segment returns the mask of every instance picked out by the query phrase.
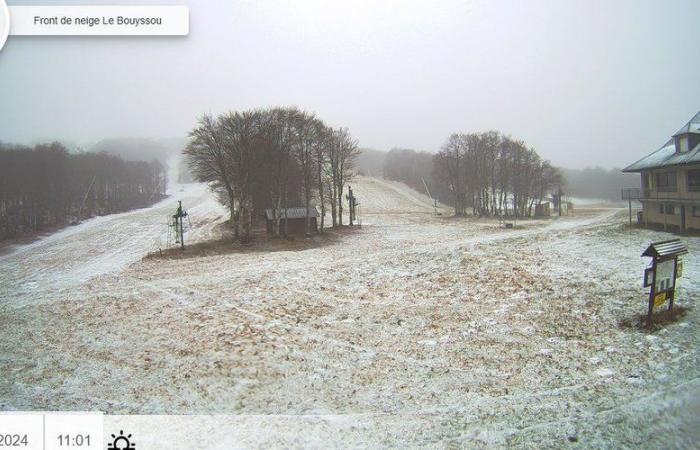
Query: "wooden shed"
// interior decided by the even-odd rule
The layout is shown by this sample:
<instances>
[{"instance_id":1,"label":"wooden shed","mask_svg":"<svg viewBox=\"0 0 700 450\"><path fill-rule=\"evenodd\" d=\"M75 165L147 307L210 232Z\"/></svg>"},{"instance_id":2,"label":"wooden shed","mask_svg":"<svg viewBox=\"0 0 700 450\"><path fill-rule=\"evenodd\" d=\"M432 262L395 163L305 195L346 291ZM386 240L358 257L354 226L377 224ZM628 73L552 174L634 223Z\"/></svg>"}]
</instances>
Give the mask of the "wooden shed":
<instances>
[{"instance_id":1,"label":"wooden shed","mask_svg":"<svg viewBox=\"0 0 700 450\"><path fill-rule=\"evenodd\" d=\"M291 208L283 208L277 211L280 218L280 231L284 230L285 219L287 222L287 234L306 234L306 209L303 207L293 207ZM315 207L310 207L308 211L310 218L311 233L316 233L318 229L317 226L317 219L320 215ZM265 214L267 234L272 234L274 229L274 213L272 209L266 209Z\"/></svg>"},{"instance_id":2,"label":"wooden shed","mask_svg":"<svg viewBox=\"0 0 700 450\"><path fill-rule=\"evenodd\" d=\"M543 202L545 203L536 204L535 207L535 217L549 217L550 215L550 203L548 202Z\"/></svg>"}]
</instances>

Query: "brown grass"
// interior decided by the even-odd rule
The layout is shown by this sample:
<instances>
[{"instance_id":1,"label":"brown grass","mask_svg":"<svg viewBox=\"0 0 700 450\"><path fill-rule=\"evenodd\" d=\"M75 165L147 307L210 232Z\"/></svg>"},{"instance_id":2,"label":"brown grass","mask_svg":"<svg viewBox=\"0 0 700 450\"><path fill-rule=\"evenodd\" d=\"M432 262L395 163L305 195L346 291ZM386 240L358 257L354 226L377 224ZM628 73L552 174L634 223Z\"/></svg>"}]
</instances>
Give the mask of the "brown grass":
<instances>
[{"instance_id":1,"label":"brown grass","mask_svg":"<svg viewBox=\"0 0 700 450\"><path fill-rule=\"evenodd\" d=\"M672 310L665 309L659 312L655 312L652 317L652 322L650 325L647 321L647 314L642 314L621 320L618 325L622 329L636 329L643 330L647 332L653 333L665 327L666 325L680 321L688 312L690 308L682 306L675 306Z\"/></svg>"},{"instance_id":2,"label":"brown grass","mask_svg":"<svg viewBox=\"0 0 700 450\"><path fill-rule=\"evenodd\" d=\"M308 238L302 235L287 236L287 238L268 236L263 228L254 230L252 240L244 243L234 240L231 233L226 232L222 238L200 242L190 245L186 243L185 250L181 250L179 246L149 253L142 259L185 259L235 253L249 253L287 251L300 251L335 244L343 235L359 233L362 227L354 227L345 226L337 228L325 229L323 233L315 234Z\"/></svg>"}]
</instances>

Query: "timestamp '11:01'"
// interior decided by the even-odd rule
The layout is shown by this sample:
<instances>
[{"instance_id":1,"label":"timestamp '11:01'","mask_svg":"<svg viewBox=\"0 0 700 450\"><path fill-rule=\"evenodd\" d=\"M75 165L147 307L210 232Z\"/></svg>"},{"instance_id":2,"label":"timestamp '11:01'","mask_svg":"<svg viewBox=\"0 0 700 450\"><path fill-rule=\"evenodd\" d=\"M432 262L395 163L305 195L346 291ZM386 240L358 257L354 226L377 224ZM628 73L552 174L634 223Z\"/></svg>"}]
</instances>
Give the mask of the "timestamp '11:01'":
<instances>
[{"instance_id":1,"label":"timestamp '11:01'","mask_svg":"<svg viewBox=\"0 0 700 450\"><path fill-rule=\"evenodd\" d=\"M90 435L88 434L82 435L84 434L69 435L71 434L63 434L57 436L59 446L64 447L75 447L90 446Z\"/></svg>"}]
</instances>

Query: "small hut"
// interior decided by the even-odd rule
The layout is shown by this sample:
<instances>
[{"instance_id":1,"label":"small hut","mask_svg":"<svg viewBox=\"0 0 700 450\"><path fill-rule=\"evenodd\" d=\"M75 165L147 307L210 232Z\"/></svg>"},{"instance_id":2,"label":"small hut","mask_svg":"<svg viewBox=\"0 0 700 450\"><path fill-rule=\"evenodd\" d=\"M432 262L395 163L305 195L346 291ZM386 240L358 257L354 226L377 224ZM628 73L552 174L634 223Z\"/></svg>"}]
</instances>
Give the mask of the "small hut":
<instances>
[{"instance_id":1,"label":"small hut","mask_svg":"<svg viewBox=\"0 0 700 450\"><path fill-rule=\"evenodd\" d=\"M277 211L280 219L280 231L284 230L285 220L287 221L287 234L306 234L306 209L303 207L293 207L291 208L283 208ZM271 209L266 209L265 214L267 234L272 234L274 229L274 211ZM310 218L310 222L311 232L317 233L317 220L319 213L315 207L310 207L308 211Z\"/></svg>"},{"instance_id":2,"label":"small hut","mask_svg":"<svg viewBox=\"0 0 700 450\"><path fill-rule=\"evenodd\" d=\"M540 203L535 205L535 217L549 217L550 215L550 203L548 202L543 202L545 203Z\"/></svg>"}]
</instances>

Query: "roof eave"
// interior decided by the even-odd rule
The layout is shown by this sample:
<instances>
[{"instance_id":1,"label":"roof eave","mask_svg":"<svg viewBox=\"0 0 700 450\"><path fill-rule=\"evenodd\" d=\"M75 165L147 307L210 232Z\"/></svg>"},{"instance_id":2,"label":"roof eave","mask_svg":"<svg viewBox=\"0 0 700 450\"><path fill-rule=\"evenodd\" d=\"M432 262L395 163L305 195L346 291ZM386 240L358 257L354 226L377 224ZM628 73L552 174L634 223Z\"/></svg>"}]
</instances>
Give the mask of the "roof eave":
<instances>
[{"instance_id":1,"label":"roof eave","mask_svg":"<svg viewBox=\"0 0 700 450\"><path fill-rule=\"evenodd\" d=\"M633 164L632 166L629 166L621 170L621 172L626 173L638 173L648 169L640 169L632 168Z\"/></svg>"},{"instance_id":2,"label":"roof eave","mask_svg":"<svg viewBox=\"0 0 700 450\"><path fill-rule=\"evenodd\" d=\"M640 168L630 168L631 166L621 170L621 172L630 173L640 173L644 171L673 167L676 167L692 165L696 165L700 164L700 162L693 161L689 162L682 162L678 163L657 165Z\"/></svg>"},{"instance_id":3,"label":"roof eave","mask_svg":"<svg viewBox=\"0 0 700 450\"><path fill-rule=\"evenodd\" d=\"M685 135L690 134L700 135L700 130L683 130L685 131L680 131L675 134L672 136L673 138Z\"/></svg>"}]
</instances>

